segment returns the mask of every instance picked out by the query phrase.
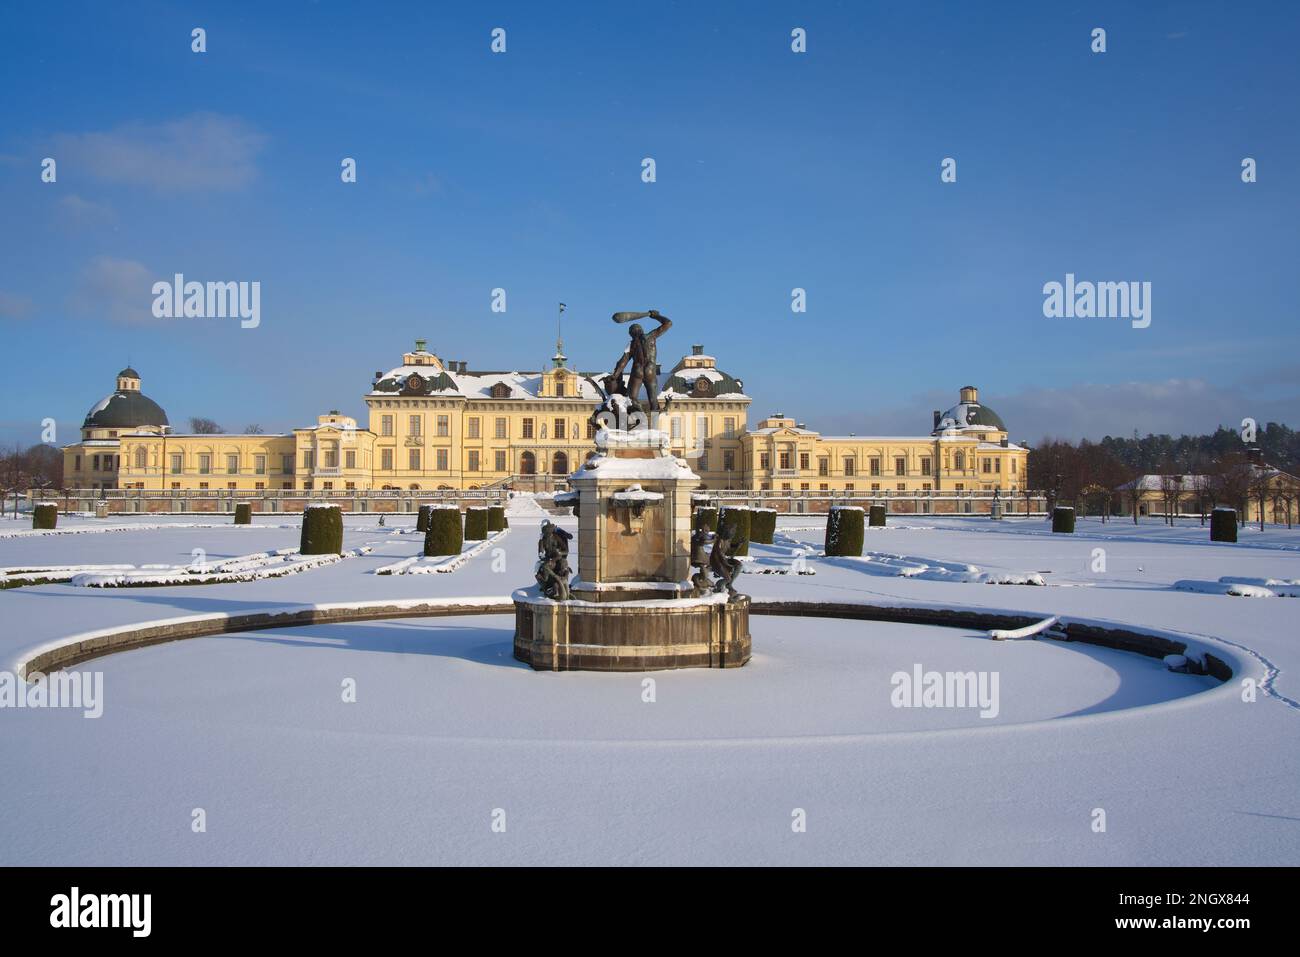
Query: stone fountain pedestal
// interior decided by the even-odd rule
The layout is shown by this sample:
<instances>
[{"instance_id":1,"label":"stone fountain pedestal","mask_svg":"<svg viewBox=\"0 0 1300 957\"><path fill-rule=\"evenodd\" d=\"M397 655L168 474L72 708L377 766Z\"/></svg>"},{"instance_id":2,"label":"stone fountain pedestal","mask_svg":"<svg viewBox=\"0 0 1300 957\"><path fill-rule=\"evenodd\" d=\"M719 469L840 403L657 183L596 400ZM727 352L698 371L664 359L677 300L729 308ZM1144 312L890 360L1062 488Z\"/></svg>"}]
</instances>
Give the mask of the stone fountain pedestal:
<instances>
[{"instance_id":1,"label":"stone fountain pedestal","mask_svg":"<svg viewBox=\"0 0 1300 957\"><path fill-rule=\"evenodd\" d=\"M602 430L596 437L597 455L569 478L578 509L577 570L568 601L552 601L535 588L520 590L513 595L516 609L515 657L539 670L637 671L689 667L740 667L750 659L749 600L744 596L728 601L726 593L692 597L690 580L691 496L701 482L685 463L668 452L668 436L661 431Z\"/></svg>"}]
</instances>

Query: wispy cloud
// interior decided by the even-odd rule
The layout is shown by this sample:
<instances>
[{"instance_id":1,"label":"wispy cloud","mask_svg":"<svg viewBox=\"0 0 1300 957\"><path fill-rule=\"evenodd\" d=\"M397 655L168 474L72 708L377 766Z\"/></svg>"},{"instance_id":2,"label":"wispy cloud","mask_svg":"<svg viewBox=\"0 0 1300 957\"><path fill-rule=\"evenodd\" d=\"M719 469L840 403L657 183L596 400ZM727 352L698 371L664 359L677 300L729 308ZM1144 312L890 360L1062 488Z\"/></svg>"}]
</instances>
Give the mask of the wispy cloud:
<instances>
[{"instance_id":1,"label":"wispy cloud","mask_svg":"<svg viewBox=\"0 0 1300 957\"><path fill-rule=\"evenodd\" d=\"M32 312L32 302L29 298L16 295L0 290L0 319L18 320L28 318Z\"/></svg>"},{"instance_id":2,"label":"wispy cloud","mask_svg":"<svg viewBox=\"0 0 1300 957\"><path fill-rule=\"evenodd\" d=\"M89 200L75 194L68 194L60 199L57 205L57 214L59 222L63 225L75 228L84 228L109 224L116 220L116 215L112 207L107 204Z\"/></svg>"},{"instance_id":3,"label":"wispy cloud","mask_svg":"<svg viewBox=\"0 0 1300 957\"><path fill-rule=\"evenodd\" d=\"M81 169L104 181L149 187L164 192L242 189L257 178L256 159L268 138L239 117L210 113L196 113L162 124L132 122L106 131L59 135L55 140L61 173L69 169Z\"/></svg>"},{"instance_id":4,"label":"wispy cloud","mask_svg":"<svg viewBox=\"0 0 1300 957\"><path fill-rule=\"evenodd\" d=\"M1260 422L1293 420L1299 394L1264 399L1251 386L1223 385L1196 378L1171 378L1160 380L1107 383L1079 383L1067 386L1032 388L1006 395L981 388L980 399L1002 416L1014 439L1033 443L1045 436L1071 439L1138 434L1205 434L1222 425L1233 429L1247 416ZM948 409L956 400L955 393L927 392L896 408L885 409L859 416L839 412L820 422L811 418L808 424L826 434L853 431L860 435L927 434L931 424L927 409Z\"/></svg>"},{"instance_id":5,"label":"wispy cloud","mask_svg":"<svg viewBox=\"0 0 1300 957\"><path fill-rule=\"evenodd\" d=\"M156 277L142 264L133 260L99 256L92 260L80 273L71 298L73 308L91 317L117 322L129 323L155 321L151 310L153 299L151 290Z\"/></svg>"}]
</instances>

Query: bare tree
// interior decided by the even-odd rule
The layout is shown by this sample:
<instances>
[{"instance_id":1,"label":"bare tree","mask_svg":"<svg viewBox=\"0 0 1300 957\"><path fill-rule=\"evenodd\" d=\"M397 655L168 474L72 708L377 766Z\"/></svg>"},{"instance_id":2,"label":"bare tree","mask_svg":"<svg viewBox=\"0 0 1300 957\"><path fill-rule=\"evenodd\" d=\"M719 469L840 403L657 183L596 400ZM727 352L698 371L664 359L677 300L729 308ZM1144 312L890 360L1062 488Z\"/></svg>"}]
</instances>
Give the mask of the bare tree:
<instances>
[{"instance_id":1,"label":"bare tree","mask_svg":"<svg viewBox=\"0 0 1300 957\"><path fill-rule=\"evenodd\" d=\"M254 423L245 427L244 434L255 435L260 435L265 433L263 427L258 424Z\"/></svg>"},{"instance_id":2,"label":"bare tree","mask_svg":"<svg viewBox=\"0 0 1300 957\"><path fill-rule=\"evenodd\" d=\"M191 417L189 421L192 434L216 434L223 433L224 429L215 421L209 418L201 417Z\"/></svg>"}]
</instances>

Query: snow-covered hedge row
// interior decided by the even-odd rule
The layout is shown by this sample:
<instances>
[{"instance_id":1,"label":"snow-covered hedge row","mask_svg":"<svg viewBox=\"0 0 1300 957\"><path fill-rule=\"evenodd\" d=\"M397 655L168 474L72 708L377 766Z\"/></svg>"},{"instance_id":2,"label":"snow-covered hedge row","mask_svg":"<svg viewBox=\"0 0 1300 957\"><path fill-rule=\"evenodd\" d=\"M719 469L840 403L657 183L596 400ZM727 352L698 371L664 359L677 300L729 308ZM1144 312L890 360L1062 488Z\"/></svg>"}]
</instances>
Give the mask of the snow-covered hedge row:
<instances>
[{"instance_id":1,"label":"snow-covered hedge row","mask_svg":"<svg viewBox=\"0 0 1300 957\"><path fill-rule=\"evenodd\" d=\"M383 575L403 575L453 572L461 567L470 559L479 554L489 546L496 543L508 533L510 529L503 529L499 531L490 533L488 538L475 544L456 555L446 556L413 556L376 569L374 574Z\"/></svg>"}]
</instances>

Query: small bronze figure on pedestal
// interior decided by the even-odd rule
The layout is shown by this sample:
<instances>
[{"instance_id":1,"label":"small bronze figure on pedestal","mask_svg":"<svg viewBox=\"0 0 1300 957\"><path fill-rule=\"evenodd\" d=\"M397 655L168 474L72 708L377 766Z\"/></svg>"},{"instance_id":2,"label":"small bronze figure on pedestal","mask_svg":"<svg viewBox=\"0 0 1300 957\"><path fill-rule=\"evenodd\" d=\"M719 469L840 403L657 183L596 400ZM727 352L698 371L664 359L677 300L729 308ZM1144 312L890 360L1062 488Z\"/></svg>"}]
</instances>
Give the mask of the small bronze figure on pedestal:
<instances>
[{"instance_id":1,"label":"small bronze figure on pedestal","mask_svg":"<svg viewBox=\"0 0 1300 957\"><path fill-rule=\"evenodd\" d=\"M543 595L556 601L565 601L569 599L569 581L572 571L568 563L568 544L572 537L571 533L548 521L543 523L538 548L539 556L535 576Z\"/></svg>"},{"instance_id":2,"label":"small bronze figure on pedestal","mask_svg":"<svg viewBox=\"0 0 1300 957\"><path fill-rule=\"evenodd\" d=\"M709 568L715 576L714 591L720 593L725 589L729 594L729 601L733 601L740 597L734 586L734 579L740 572L742 564L736 556L736 552L743 548L746 540L742 535L733 541L732 536L736 535L737 530L733 525L720 528L715 535L712 550L709 557Z\"/></svg>"}]
</instances>

